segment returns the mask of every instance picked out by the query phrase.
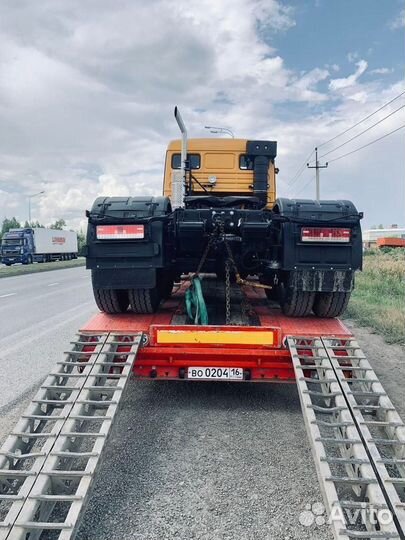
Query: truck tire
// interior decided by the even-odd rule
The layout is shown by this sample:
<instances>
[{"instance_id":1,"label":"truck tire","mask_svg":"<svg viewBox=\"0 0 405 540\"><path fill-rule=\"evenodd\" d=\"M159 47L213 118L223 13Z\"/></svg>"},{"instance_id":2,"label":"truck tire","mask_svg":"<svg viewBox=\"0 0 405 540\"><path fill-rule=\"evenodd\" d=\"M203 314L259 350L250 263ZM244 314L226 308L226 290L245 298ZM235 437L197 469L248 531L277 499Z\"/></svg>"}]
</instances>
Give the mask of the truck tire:
<instances>
[{"instance_id":1,"label":"truck tire","mask_svg":"<svg viewBox=\"0 0 405 540\"><path fill-rule=\"evenodd\" d=\"M313 308L314 313L319 317L330 318L337 317L343 314L348 304L350 298L351 292L321 292L316 294L316 296Z\"/></svg>"},{"instance_id":2,"label":"truck tire","mask_svg":"<svg viewBox=\"0 0 405 540\"><path fill-rule=\"evenodd\" d=\"M131 289L128 291L129 297L129 301L132 309L134 313L141 314L151 314L156 311L161 299L157 287L150 289L139 288L137 289Z\"/></svg>"},{"instance_id":3,"label":"truck tire","mask_svg":"<svg viewBox=\"0 0 405 540\"><path fill-rule=\"evenodd\" d=\"M128 310L129 301L127 291L123 290L107 289L99 289L93 288L94 296L97 305L100 310L106 313L111 314L124 313Z\"/></svg>"},{"instance_id":4,"label":"truck tire","mask_svg":"<svg viewBox=\"0 0 405 540\"><path fill-rule=\"evenodd\" d=\"M313 307L315 296L314 292L303 291L294 289L290 287L286 288L281 288L281 301L280 301L282 310L285 315L291 317L303 317L308 316L311 312Z\"/></svg>"}]
</instances>

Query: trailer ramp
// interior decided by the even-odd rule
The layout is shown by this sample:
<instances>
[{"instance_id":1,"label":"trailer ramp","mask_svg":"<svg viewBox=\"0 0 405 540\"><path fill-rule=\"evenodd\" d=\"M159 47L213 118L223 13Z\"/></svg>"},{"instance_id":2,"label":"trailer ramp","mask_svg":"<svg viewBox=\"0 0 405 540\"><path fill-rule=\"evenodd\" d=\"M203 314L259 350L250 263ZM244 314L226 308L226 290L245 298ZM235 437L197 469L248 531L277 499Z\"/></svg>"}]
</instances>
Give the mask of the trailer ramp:
<instances>
[{"instance_id":1,"label":"trailer ramp","mask_svg":"<svg viewBox=\"0 0 405 540\"><path fill-rule=\"evenodd\" d=\"M97 333L87 334L81 333L72 345L72 350L66 353L66 359L58 362L5 442L0 451L0 540L51 540L55 539L66 540L74 538L103 450L131 373L143 334Z\"/></svg>"},{"instance_id":2,"label":"trailer ramp","mask_svg":"<svg viewBox=\"0 0 405 540\"><path fill-rule=\"evenodd\" d=\"M288 337L287 341L291 354L304 418L330 523L336 539L346 540L354 538L369 539L405 539L405 426L383 388L370 364L356 341L352 338Z\"/></svg>"}]
</instances>

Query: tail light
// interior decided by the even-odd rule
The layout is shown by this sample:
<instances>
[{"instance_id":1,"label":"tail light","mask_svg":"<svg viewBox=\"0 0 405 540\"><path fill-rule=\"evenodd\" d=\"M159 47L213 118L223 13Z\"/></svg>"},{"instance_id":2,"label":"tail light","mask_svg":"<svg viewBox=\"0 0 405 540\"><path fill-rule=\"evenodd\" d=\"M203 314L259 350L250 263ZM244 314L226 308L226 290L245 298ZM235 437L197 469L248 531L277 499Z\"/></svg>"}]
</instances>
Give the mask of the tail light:
<instances>
[{"instance_id":1,"label":"tail light","mask_svg":"<svg viewBox=\"0 0 405 540\"><path fill-rule=\"evenodd\" d=\"M144 239L144 225L98 225L96 229L97 239L105 240L140 239Z\"/></svg>"},{"instance_id":2,"label":"tail light","mask_svg":"<svg viewBox=\"0 0 405 540\"><path fill-rule=\"evenodd\" d=\"M327 242L342 243L346 243L350 242L351 238L351 230L346 228L332 228L306 227L301 229L301 241L306 242Z\"/></svg>"}]
</instances>

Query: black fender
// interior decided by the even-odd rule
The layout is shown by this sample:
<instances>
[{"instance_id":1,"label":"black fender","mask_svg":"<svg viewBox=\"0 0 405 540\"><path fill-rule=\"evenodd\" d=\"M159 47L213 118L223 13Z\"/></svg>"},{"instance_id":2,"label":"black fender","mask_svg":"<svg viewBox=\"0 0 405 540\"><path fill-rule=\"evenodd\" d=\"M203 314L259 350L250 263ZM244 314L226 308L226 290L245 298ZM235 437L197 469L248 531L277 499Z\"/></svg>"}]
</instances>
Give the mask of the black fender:
<instances>
[{"instance_id":1,"label":"black fender","mask_svg":"<svg viewBox=\"0 0 405 540\"><path fill-rule=\"evenodd\" d=\"M336 287L336 281L333 276L337 273L343 276L342 285L344 290L350 290L353 286L353 272L362 268L362 239L360 223L362 216L351 201L343 200L314 200L278 198L273 208L273 216L275 228L278 232L278 240L280 247L281 270L289 276L289 281L295 283L303 280L311 290L323 290L323 286L333 291ZM351 234L349 243L325 242L303 242L301 238L302 227L341 227L350 229Z\"/></svg>"}]
</instances>

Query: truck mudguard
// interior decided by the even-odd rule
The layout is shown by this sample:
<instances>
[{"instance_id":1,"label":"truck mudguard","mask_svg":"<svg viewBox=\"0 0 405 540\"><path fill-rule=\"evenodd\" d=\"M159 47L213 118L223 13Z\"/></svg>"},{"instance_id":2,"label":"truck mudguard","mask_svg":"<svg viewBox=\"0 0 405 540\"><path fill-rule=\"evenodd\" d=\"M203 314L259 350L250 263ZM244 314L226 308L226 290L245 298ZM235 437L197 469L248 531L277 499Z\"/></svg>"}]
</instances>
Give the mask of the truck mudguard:
<instances>
[{"instance_id":1,"label":"truck mudguard","mask_svg":"<svg viewBox=\"0 0 405 540\"><path fill-rule=\"evenodd\" d=\"M362 267L362 240L360 222L362 216L351 201L339 200L332 201L296 200L281 198L275 202L274 213L280 217L279 236L279 242L282 247L281 264L283 270L288 272L288 285L296 289L307 291L351 291L354 283L354 271ZM325 229L334 228L341 228L350 229L349 242L306 242L302 240L302 231L304 227Z\"/></svg>"},{"instance_id":2,"label":"truck mudguard","mask_svg":"<svg viewBox=\"0 0 405 540\"><path fill-rule=\"evenodd\" d=\"M166 221L171 212L170 200L165 197L103 197L96 199L88 215L89 223L87 234L86 263L88 268L93 270L93 282L96 287L102 289L121 289L132 288L134 281L141 287L148 289L156 286L156 270L166 268L170 263L170 243L166 239L167 231ZM138 225L136 237L125 238L125 234L120 234L120 227L126 224ZM107 227L115 227L115 229L108 229L112 234L103 234Z\"/></svg>"}]
</instances>

